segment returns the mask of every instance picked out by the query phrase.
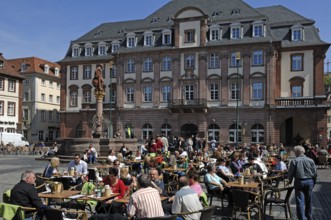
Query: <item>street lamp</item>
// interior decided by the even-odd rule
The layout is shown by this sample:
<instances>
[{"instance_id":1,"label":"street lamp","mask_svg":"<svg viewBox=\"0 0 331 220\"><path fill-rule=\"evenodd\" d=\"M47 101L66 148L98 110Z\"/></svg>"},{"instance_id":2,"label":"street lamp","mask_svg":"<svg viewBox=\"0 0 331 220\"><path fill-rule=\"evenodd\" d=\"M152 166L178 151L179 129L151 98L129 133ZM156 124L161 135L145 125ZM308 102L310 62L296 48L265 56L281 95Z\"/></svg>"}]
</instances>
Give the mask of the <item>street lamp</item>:
<instances>
[{"instance_id":1,"label":"street lamp","mask_svg":"<svg viewBox=\"0 0 331 220\"><path fill-rule=\"evenodd\" d=\"M239 99L240 95L239 78L239 67L241 56L240 52L239 51L235 53L235 57L237 69L237 89L236 106L236 144L238 148L239 128Z\"/></svg>"}]
</instances>

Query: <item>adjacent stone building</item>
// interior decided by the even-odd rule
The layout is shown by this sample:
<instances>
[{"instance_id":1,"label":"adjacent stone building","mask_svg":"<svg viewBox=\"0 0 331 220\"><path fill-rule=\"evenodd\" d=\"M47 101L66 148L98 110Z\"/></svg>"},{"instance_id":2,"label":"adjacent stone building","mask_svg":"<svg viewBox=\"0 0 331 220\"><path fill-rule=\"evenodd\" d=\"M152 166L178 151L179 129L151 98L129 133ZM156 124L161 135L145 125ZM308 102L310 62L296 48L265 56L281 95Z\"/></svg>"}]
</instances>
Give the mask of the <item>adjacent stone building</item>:
<instances>
[{"instance_id":1,"label":"adjacent stone building","mask_svg":"<svg viewBox=\"0 0 331 220\"><path fill-rule=\"evenodd\" d=\"M326 97L323 90L323 72L324 58L329 44L321 40L313 21L282 6L253 8L241 0L173 0L141 20L114 22L101 24L76 40L72 41L64 58L60 63L63 74L61 76L61 137L91 137L95 106L94 90L91 84L97 64L103 64L106 95L104 99L104 136L112 136L117 132L124 138L132 138L145 139L158 134L188 137L194 135L210 140L214 139L222 144L235 143L296 144L305 141L326 143ZM115 65L111 67L110 61L114 61Z\"/></svg>"}]
</instances>

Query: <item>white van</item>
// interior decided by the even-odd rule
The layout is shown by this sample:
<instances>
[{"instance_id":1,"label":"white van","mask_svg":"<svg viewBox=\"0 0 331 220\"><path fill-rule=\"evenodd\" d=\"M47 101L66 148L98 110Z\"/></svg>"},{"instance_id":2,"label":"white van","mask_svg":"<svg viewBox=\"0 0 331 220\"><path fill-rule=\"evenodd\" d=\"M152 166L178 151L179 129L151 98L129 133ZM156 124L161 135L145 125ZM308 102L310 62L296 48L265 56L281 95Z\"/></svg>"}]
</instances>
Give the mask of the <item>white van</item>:
<instances>
[{"instance_id":1,"label":"white van","mask_svg":"<svg viewBox=\"0 0 331 220\"><path fill-rule=\"evenodd\" d=\"M16 133L12 133L0 132L0 143L4 143L2 144L6 145L10 143L14 145L15 147L22 146L29 146L29 144L28 142L22 134Z\"/></svg>"}]
</instances>

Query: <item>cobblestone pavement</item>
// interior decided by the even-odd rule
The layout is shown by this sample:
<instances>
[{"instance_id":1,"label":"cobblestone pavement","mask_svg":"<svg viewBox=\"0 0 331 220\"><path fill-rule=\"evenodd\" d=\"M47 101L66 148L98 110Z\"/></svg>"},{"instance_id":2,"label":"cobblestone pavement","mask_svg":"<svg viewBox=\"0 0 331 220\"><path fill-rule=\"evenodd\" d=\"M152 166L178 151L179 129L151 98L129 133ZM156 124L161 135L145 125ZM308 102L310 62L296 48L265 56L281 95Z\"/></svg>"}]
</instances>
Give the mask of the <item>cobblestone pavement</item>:
<instances>
[{"instance_id":1,"label":"cobblestone pavement","mask_svg":"<svg viewBox=\"0 0 331 220\"><path fill-rule=\"evenodd\" d=\"M21 173L25 170L32 170L36 172L42 172L47 163L46 161L38 161L34 159L41 156L37 155L30 155L26 156L18 155L8 155L4 158L1 154L0 159L0 192L3 193L7 189L12 188L20 179ZM326 220L331 219L331 169L318 169L318 180L314 190L313 202L314 208L314 220ZM219 199L215 198L213 201L213 205L218 206L214 214L213 219L217 220L220 219L230 219L231 215L231 210L227 208L221 209ZM270 220L285 219L285 214L283 209L279 207L273 208L272 216L267 214L265 219ZM296 213L295 206L294 193L293 191L291 201L291 211L293 215L294 219L296 219ZM66 166L66 164L61 164L59 169L64 169ZM243 219L247 219L243 216L239 216ZM0 196L0 199L2 203L2 196ZM225 206L227 205L225 201Z\"/></svg>"}]
</instances>

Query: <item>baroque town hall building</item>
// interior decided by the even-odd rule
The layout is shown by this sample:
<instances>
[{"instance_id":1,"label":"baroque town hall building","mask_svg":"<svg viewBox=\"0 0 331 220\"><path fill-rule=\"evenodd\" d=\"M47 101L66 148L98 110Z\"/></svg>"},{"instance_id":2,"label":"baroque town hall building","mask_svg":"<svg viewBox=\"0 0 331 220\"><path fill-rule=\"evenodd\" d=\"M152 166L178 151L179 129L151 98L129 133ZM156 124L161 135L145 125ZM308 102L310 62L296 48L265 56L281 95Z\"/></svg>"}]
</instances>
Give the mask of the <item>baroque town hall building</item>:
<instances>
[{"instance_id":1,"label":"baroque town hall building","mask_svg":"<svg viewBox=\"0 0 331 220\"><path fill-rule=\"evenodd\" d=\"M61 108L61 137L90 137L93 132L93 121L96 109L96 100L92 83L96 66L102 63L106 94L103 103L104 135L113 136L118 130L123 138L145 139L158 134L187 137L194 135L210 140L214 139L222 144L233 143L297 144L305 141L326 143L326 97L323 90L323 69L325 54L330 44L321 40L313 21L282 6L275 6L260 8L253 8L241 0L173 0L143 19L102 24L72 42L64 59L60 61L62 71Z\"/></svg>"}]
</instances>

